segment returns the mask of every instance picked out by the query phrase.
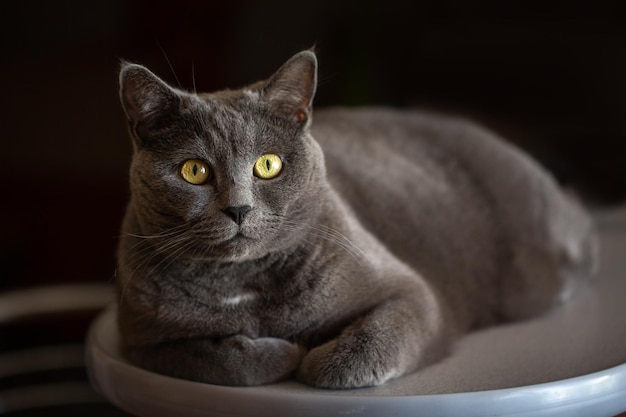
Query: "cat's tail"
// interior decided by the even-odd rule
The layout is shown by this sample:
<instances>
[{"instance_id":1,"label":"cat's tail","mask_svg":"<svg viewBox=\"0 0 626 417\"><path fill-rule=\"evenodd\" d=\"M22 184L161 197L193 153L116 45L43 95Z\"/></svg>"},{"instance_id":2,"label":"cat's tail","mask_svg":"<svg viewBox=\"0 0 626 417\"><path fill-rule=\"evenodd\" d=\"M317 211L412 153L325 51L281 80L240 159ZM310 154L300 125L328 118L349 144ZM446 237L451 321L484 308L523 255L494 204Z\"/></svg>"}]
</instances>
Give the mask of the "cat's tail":
<instances>
[{"instance_id":1,"label":"cat's tail","mask_svg":"<svg viewBox=\"0 0 626 417\"><path fill-rule=\"evenodd\" d=\"M599 266L598 256L599 252L599 241L595 227L590 225L583 233L583 235L572 239L572 241L565 245L562 254L560 269L560 273L563 285L562 289L556 301L560 303L566 302L579 293L581 289L585 287L596 274Z\"/></svg>"},{"instance_id":2,"label":"cat's tail","mask_svg":"<svg viewBox=\"0 0 626 417\"><path fill-rule=\"evenodd\" d=\"M552 219L549 235L552 241L553 252L556 256L558 277L560 281L561 289L556 298L554 303L559 304L570 300L584 288L596 274L599 266L599 242L596 225L592 217L585 207L580 197L569 190L564 190L563 197L560 201L559 214Z\"/></svg>"},{"instance_id":3,"label":"cat's tail","mask_svg":"<svg viewBox=\"0 0 626 417\"><path fill-rule=\"evenodd\" d=\"M523 241L519 242L512 261L511 274L503 287L501 315L504 320L526 319L539 315L572 298L588 285L598 268L598 249L599 243L594 220L577 200L566 194L560 196L548 199L544 208L549 213L543 226L530 231Z\"/></svg>"}]
</instances>

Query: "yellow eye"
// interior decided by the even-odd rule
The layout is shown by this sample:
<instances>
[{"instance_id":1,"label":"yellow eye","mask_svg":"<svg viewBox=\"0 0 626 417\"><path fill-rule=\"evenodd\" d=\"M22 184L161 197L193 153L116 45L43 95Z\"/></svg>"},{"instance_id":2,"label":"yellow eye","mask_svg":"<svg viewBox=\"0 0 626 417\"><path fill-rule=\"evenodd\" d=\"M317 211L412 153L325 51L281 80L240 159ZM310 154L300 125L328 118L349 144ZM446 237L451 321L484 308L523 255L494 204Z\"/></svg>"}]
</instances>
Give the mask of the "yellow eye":
<instances>
[{"instance_id":1,"label":"yellow eye","mask_svg":"<svg viewBox=\"0 0 626 417\"><path fill-rule=\"evenodd\" d=\"M262 179L271 179L277 177L281 173L282 167L282 162L281 158L277 155L273 154L263 154L256 162L254 166L254 175Z\"/></svg>"},{"instance_id":2,"label":"yellow eye","mask_svg":"<svg viewBox=\"0 0 626 417\"><path fill-rule=\"evenodd\" d=\"M199 185L204 183L208 180L210 173L209 168L207 164L199 160L186 160L181 167L180 173L183 179L188 182L195 185Z\"/></svg>"}]
</instances>

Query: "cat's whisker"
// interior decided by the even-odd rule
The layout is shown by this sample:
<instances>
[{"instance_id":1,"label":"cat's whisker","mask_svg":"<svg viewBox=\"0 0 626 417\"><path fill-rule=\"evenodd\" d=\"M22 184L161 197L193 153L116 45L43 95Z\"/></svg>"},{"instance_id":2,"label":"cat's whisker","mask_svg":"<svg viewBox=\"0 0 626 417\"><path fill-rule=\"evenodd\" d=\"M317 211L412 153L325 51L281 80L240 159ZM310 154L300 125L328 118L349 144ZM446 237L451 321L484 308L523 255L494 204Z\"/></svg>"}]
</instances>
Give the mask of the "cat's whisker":
<instances>
[{"instance_id":1,"label":"cat's whisker","mask_svg":"<svg viewBox=\"0 0 626 417\"><path fill-rule=\"evenodd\" d=\"M143 235L131 233L125 233L125 235L139 239L134 245L129 248L129 252L134 253L128 261L133 261L133 259L144 256L144 252L152 252L154 249L152 245L146 244L146 240L167 238L184 233L185 233L186 225L179 225L172 228L166 230L160 233L153 235ZM138 248L142 245L145 245L145 247L140 249Z\"/></svg>"},{"instance_id":2,"label":"cat's whisker","mask_svg":"<svg viewBox=\"0 0 626 417\"><path fill-rule=\"evenodd\" d=\"M360 247L359 247L342 233L330 227L321 225L303 225L297 222L292 221L281 215L275 215L282 219L282 224L295 230L303 228L307 229L311 235L325 240L345 250L360 263L364 263L366 258L364 253Z\"/></svg>"},{"instance_id":3,"label":"cat's whisker","mask_svg":"<svg viewBox=\"0 0 626 417\"><path fill-rule=\"evenodd\" d=\"M185 232L176 233L179 237L175 239L171 239L162 244L158 246L155 246L147 242L147 240L145 239L139 241L132 246L130 251L134 254L128 259L129 263L135 263L135 261L142 258L146 255L151 255L164 252L176 244L177 239ZM141 244L145 247L140 248ZM170 236L176 236L174 233Z\"/></svg>"},{"instance_id":4,"label":"cat's whisker","mask_svg":"<svg viewBox=\"0 0 626 417\"><path fill-rule=\"evenodd\" d=\"M175 260L194 244L193 236L189 231L187 225L180 225L160 234L149 236L134 236L142 239L133 246L133 254L128 260L129 265L136 264L128 279L125 283L121 291L120 298L120 303L123 302L124 296L128 286L138 270L150 263L154 258L160 254L171 252L166 255L149 271L150 275L162 266L163 262L168 262L164 269L166 269ZM146 240L155 238L168 238L164 243L156 246L149 244ZM137 249L143 243L145 247Z\"/></svg>"},{"instance_id":5,"label":"cat's whisker","mask_svg":"<svg viewBox=\"0 0 626 417\"><path fill-rule=\"evenodd\" d=\"M144 235L127 232L123 235L136 238L141 240L134 243L127 251L133 254L128 258L128 262L132 264L138 259L141 259L145 255L153 252L154 248L150 245L146 245L146 240L171 237L177 234L184 233L187 225L182 224L153 235ZM145 247L140 248L141 244Z\"/></svg>"},{"instance_id":6,"label":"cat's whisker","mask_svg":"<svg viewBox=\"0 0 626 417\"><path fill-rule=\"evenodd\" d=\"M312 234L338 246L345 250L359 262L363 262L365 259L364 255L361 249L359 248L349 240L345 241L339 238L335 235L324 231L318 230L313 229Z\"/></svg>"},{"instance_id":7,"label":"cat's whisker","mask_svg":"<svg viewBox=\"0 0 626 417\"><path fill-rule=\"evenodd\" d=\"M148 276L159 269L165 270L187 250L196 242L192 240L187 240L186 242L182 242L181 246L171 252L162 259L148 272ZM165 261L168 264L163 265Z\"/></svg>"},{"instance_id":8,"label":"cat's whisker","mask_svg":"<svg viewBox=\"0 0 626 417\"><path fill-rule=\"evenodd\" d=\"M329 235L313 232L310 236L326 240L326 241L339 247L344 250L351 256L360 264L365 264L366 259L363 255L361 250L357 246L354 250L354 245L344 243L338 240L334 237ZM317 242L304 238L300 241L310 246L315 246Z\"/></svg>"},{"instance_id":9,"label":"cat's whisker","mask_svg":"<svg viewBox=\"0 0 626 417\"><path fill-rule=\"evenodd\" d=\"M314 225L313 228L328 234L335 237L344 242L354 249L356 253L358 253L360 257L364 257L365 255L361 248L355 244L345 235L337 230L324 225Z\"/></svg>"},{"instance_id":10,"label":"cat's whisker","mask_svg":"<svg viewBox=\"0 0 626 417\"><path fill-rule=\"evenodd\" d=\"M154 239L167 237L178 234L183 233L187 230L188 226L187 224L182 224L152 235L144 235L126 232L125 235L142 239Z\"/></svg>"},{"instance_id":11,"label":"cat's whisker","mask_svg":"<svg viewBox=\"0 0 626 417\"><path fill-rule=\"evenodd\" d=\"M214 259L213 253L214 247L210 245L204 245L197 247L191 258L192 260L204 262L205 261Z\"/></svg>"}]
</instances>

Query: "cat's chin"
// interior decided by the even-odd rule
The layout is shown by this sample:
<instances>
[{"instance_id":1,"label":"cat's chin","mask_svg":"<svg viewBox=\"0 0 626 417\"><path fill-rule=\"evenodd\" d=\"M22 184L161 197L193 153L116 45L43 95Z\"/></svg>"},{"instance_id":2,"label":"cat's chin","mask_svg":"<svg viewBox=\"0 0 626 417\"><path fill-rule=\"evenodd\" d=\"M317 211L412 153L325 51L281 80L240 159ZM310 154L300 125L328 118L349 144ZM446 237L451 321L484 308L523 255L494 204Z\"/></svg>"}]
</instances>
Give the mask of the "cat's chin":
<instances>
[{"instance_id":1,"label":"cat's chin","mask_svg":"<svg viewBox=\"0 0 626 417\"><path fill-rule=\"evenodd\" d=\"M224 241L211 245L211 249L204 254L203 259L212 261L231 262L240 262L253 260L261 258L267 255L267 250L254 239L239 233L234 236Z\"/></svg>"}]
</instances>

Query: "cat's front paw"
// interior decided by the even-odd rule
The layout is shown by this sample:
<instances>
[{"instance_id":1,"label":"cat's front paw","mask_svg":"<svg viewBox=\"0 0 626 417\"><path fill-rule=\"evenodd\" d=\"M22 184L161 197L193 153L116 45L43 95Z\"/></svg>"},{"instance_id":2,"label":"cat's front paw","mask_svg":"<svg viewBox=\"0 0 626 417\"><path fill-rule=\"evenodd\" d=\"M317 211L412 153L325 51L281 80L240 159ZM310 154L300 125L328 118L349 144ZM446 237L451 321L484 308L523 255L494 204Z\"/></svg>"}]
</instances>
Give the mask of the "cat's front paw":
<instances>
[{"instance_id":1,"label":"cat's front paw","mask_svg":"<svg viewBox=\"0 0 626 417\"><path fill-rule=\"evenodd\" d=\"M229 352L227 361L223 363L219 373L223 376L218 383L230 385L259 385L274 382L288 377L295 371L306 351L302 346L294 344L282 339L269 337L253 339L240 335L236 335L223 340L221 348Z\"/></svg>"},{"instance_id":2,"label":"cat's front paw","mask_svg":"<svg viewBox=\"0 0 626 417\"><path fill-rule=\"evenodd\" d=\"M199 339L181 340L143 348L134 348L124 347L124 354L130 361L139 366L153 371L174 377L214 384L244 386L266 384L290 377L297 368L306 352L304 347L279 338L250 338L240 334L218 339Z\"/></svg>"},{"instance_id":3,"label":"cat's front paw","mask_svg":"<svg viewBox=\"0 0 626 417\"><path fill-rule=\"evenodd\" d=\"M396 377L400 374L398 370L388 364L392 359L377 355L372 355L368 349L358 345L350 346L339 344L335 339L312 350L305 356L298 370L298 379L306 383L320 388L335 389L346 389L380 385L388 380Z\"/></svg>"}]
</instances>

